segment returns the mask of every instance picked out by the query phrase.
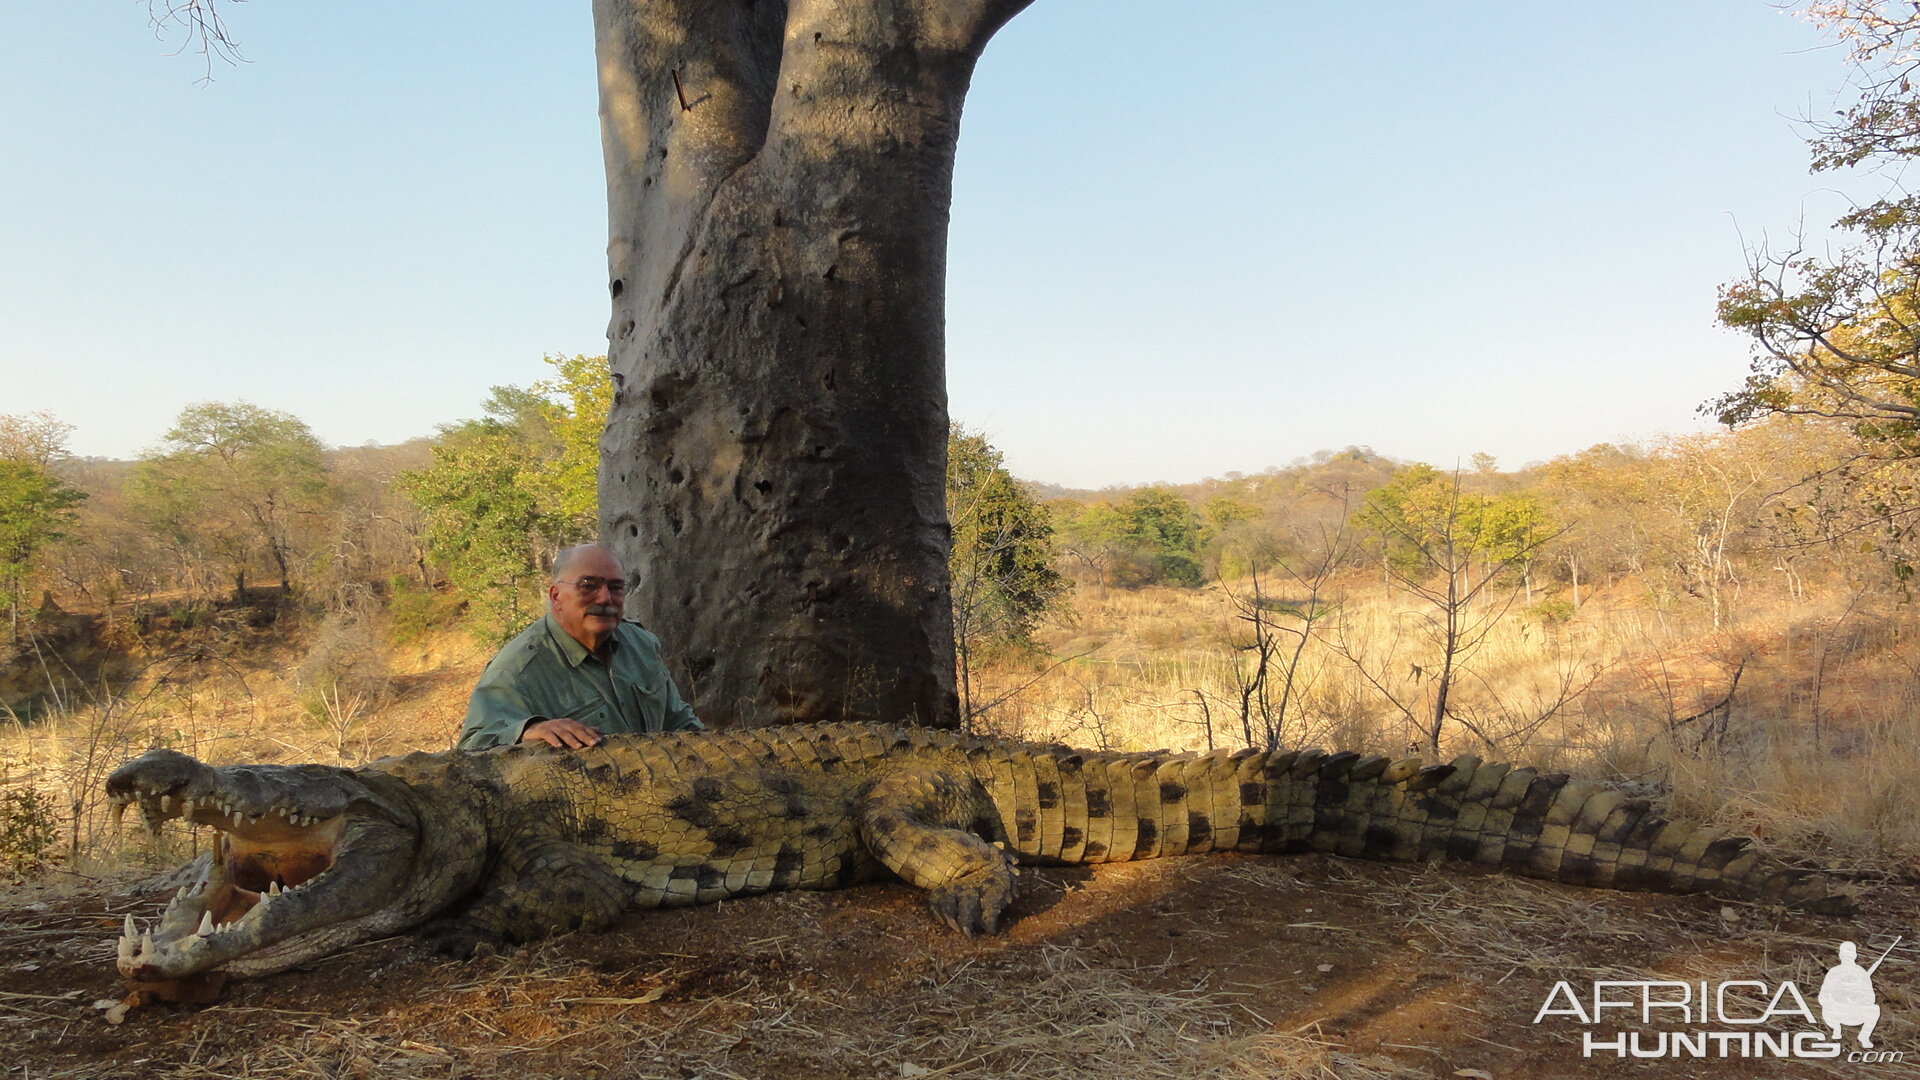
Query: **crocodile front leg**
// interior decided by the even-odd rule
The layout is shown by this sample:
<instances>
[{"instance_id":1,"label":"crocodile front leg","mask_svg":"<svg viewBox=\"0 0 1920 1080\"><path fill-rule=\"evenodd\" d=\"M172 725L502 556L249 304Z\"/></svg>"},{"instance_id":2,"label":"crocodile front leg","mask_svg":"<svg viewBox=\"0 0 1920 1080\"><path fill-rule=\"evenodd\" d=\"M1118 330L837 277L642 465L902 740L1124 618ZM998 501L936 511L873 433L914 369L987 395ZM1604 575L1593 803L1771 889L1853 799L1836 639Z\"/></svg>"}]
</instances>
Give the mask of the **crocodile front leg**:
<instances>
[{"instance_id":1,"label":"crocodile front leg","mask_svg":"<svg viewBox=\"0 0 1920 1080\"><path fill-rule=\"evenodd\" d=\"M1016 895L1016 873L1006 852L982 837L996 834L997 817L989 797L973 778L937 770L908 770L889 774L874 785L859 808L859 830L863 844L883 865L911 884L929 890L928 905L939 918L968 937L997 931L1000 916Z\"/></svg>"},{"instance_id":2,"label":"crocodile front leg","mask_svg":"<svg viewBox=\"0 0 1920 1080\"><path fill-rule=\"evenodd\" d=\"M480 898L460 914L430 929L427 935L437 951L463 958L481 949L578 930L601 931L613 926L629 902L626 884L593 855L576 843L556 838L516 842L506 850Z\"/></svg>"}]
</instances>

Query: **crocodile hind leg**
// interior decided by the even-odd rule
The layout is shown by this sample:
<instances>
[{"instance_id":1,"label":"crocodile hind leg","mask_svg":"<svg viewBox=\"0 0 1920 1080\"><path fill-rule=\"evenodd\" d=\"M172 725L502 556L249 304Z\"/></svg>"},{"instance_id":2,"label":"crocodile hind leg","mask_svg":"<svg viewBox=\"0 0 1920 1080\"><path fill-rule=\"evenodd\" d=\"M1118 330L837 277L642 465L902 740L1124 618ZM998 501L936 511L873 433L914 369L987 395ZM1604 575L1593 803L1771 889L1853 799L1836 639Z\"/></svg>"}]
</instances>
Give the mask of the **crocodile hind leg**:
<instances>
[{"instance_id":1,"label":"crocodile hind leg","mask_svg":"<svg viewBox=\"0 0 1920 1080\"><path fill-rule=\"evenodd\" d=\"M574 843L553 839L515 845L503 852L501 864L480 898L458 915L432 926L425 935L436 952L461 958L511 942L523 942L577 930L601 931L613 926L628 903L628 889L623 881L590 853Z\"/></svg>"},{"instance_id":2,"label":"crocodile hind leg","mask_svg":"<svg viewBox=\"0 0 1920 1080\"><path fill-rule=\"evenodd\" d=\"M998 832L992 803L973 778L935 770L910 770L889 774L874 785L859 809L859 830L863 844L885 866L907 882L927 890L929 906L936 915L965 936L997 932L1000 916L1016 893L1016 874L1008 854L982 837Z\"/></svg>"}]
</instances>

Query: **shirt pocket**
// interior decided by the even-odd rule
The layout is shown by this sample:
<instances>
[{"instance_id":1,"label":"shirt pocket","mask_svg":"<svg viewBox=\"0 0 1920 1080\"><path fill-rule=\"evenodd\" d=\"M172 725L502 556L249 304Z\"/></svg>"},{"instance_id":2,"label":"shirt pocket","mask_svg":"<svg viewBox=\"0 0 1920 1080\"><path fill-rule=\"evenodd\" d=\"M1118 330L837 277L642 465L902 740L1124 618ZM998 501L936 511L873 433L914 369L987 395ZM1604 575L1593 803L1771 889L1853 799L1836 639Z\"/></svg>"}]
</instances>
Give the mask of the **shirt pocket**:
<instances>
[{"instance_id":1,"label":"shirt pocket","mask_svg":"<svg viewBox=\"0 0 1920 1080\"><path fill-rule=\"evenodd\" d=\"M663 732L665 716L664 679L651 685L635 681L628 681L623 684L623 691L632 704L635 716L639 718L642 730L649 733Z\"/></svg>"},{"instance_id":2,"label":"shirt pocket","mask_svg":"<svg viewBox=\"0 0 1920 1080\"><path fill-rule=\"evenodd\" d=\"M570 708L564 715L584 725L605 731L609 717L609 711L606 702L597 696L584 699Z\"/></svg>"}]
</instances>

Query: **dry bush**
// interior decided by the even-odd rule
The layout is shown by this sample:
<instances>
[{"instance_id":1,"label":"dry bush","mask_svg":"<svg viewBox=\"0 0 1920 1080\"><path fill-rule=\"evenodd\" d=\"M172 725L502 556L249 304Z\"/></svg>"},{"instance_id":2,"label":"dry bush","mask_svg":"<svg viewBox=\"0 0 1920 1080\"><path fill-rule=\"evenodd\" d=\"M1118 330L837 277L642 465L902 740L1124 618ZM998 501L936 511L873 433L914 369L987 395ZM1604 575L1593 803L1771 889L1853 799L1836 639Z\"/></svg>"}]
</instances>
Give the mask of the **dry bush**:
<instances>
[{"instance_id":1,"label":"dry bush","mask_svg":"<svg viewBox=\"0 0 1920 1080\"><path fill-rule=\"evenodd\" d=\"M391 699L393 681L386 646L387 639L370 604L356 604L329 611L322 619L292 677L303 708L331 737L335 755L342 761L372 757L364 722ZM359 755L349 754L349 745L357 729L364 737Z\"/></svg>"},{"instance_id":2,"label":"dry bush","mask_svg":"<svg viewBox=\"0 0 1920 1080\"><path fill-rule=\"evenodd\" d=\"M0 755L0 880L18 881L33 875L51 862L58 853L59 824L56 800L36 783L34 773L22 769L20 761Z\"/></svg>"}]
</instances>

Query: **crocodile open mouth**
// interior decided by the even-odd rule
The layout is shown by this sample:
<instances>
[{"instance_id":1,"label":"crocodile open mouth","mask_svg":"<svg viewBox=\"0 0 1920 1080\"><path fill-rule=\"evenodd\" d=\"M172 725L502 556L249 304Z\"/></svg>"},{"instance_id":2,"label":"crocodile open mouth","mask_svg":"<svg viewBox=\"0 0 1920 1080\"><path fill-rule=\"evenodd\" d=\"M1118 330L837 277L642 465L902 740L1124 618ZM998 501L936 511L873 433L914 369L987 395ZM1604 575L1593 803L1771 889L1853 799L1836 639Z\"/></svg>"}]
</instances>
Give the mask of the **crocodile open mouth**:
<instances>
[{"instance_id":1,"label":"crocodile open mouth","mask_svg":"<svg viewBox=\"0 0 1920 1080\"><path fill-rule=\"evenodd\" d=\"M319 823L291 830L291 835L258 840L240 832L220 832L215 857L224 867L224 883L203 901L215 924L236 923L262 902L304 885L331 869L344 818L336 817Z\"/></svg>"},{"instance_id":2,"label":"crocodile open mouth","mask_svg":"<svg viewBox=\"0 0 1920 1080\"><path fill-rule=\"evenodd\" d=\"M343 814L317 820L289 807L273 807L258 815L244 814L230 804L196 804L194 800L132 792L115 800L116 815L136 803L150 827L174 818L216 829L214 850L200 879L179 889L154 928L165 938L209 938L245 926L252 915L263 914L276 900L321 880L334 865L346 818ZM119 967L128 975L140 970L154 953L153 930L143 932L129 915L118 948Z\"/></svg>"},{"instance_id":3,"label":"crocodile open mouth","mask_svg":"<svg viewBox=\"0 0 1920 1080\"><path fill-rule=\"evenodd\" d=\"M196 879L178 889L159 918L144 927L128 916L118 946L118 968L138 983L170 980L217 968L238 974L281 968L369 930L397 924L405 913L380 914L405 892L398 886L414 862L417 828L407 808L382 798L349 771L327 767L228 766L217 770L171 750L154 750L115 771L106 784L117 817L133 805L151 829L173 819L215 829L213 851L199 860Z\"/></svg>"}]
</instances>

